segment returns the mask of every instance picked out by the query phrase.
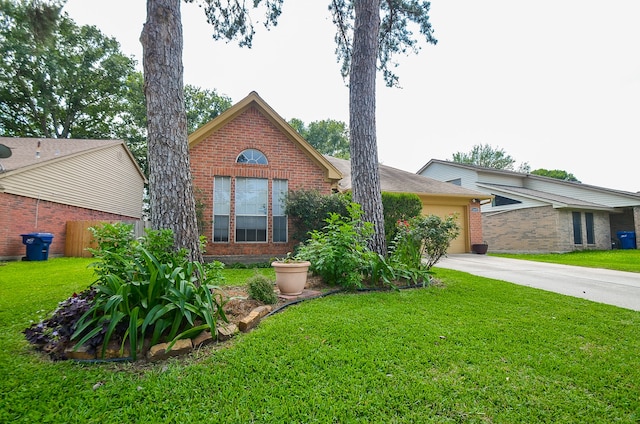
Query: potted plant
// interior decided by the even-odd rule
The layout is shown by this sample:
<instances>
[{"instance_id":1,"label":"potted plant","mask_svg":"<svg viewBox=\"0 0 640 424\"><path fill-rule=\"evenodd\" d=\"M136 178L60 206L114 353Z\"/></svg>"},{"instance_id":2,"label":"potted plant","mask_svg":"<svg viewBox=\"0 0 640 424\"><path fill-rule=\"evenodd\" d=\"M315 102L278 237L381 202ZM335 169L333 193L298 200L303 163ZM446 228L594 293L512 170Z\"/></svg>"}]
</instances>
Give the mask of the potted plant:
<instances>
[{"instance_id":1,"label":"potted plant","mask_svg":"<svg viewBox=\"0 0 640 424\"><path fill-rule=\"evenodd\" d=\"M311 264L309 261L303 260L295 257L289 252L285 258L278 259L274 260L271 264L275 271L276 275L276 283L281 295L298 295L302 293L306 284L308 270Z\"/></svg>"},{"instance_id":2,"label":"potted plant","mask_svg":"<svg viewBox=\"0 0 640 424\"><path fill-rule=\"evenodd\" d=\"M472 251L477 254L486 254L488 249L488 245L486 241L482 242L484 243L474 244L472 244Z\"/></svg>"}]
</instances>

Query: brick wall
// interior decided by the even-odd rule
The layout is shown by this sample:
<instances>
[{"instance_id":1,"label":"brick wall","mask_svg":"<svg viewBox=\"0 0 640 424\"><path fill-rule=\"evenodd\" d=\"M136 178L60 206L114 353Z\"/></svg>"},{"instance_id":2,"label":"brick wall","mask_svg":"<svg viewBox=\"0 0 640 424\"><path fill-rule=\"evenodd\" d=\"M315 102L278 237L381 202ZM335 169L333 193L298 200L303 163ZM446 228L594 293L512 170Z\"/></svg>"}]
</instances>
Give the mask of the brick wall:
<instances>
[{"instance_id":1,"label":"brick wall","mask_svg":"<svg viewBox=\"0 0 640 424\"><path fill-rule=\"evenodd\" d=\"M480 244L485 241L483 237L482 219L482 215L480 206L480 202L471 202L469 205L469 229L468 229L470 240L470 245L476 244Z\"/></svg>"},{"instance_id":2,"label":"brick wall","mask_svg":"<svg viewBox=\"0 0 640 424\"><path fill-rule=\"evenodd\" d=\"M49 249L49 256L63 256L66 239L66 221L100 220L109 221L131 221L135 218L128 217L82 208L5 193L0 193L0 259L18 259L25 255L26 249L22 241L21 234L35 232L45 232L52 233L54 237Z\"/></svg>"},{"instance_id":3,"label":"brick wall","mask_svg":"<svg viewBox=\"0 0 640 424\"><path fill-rule=\"evenodd\" d=\"M492 212L483 214L483 232L492 252L551 252L560 251L559 240L567 237L559 232L559 214L550 206L546 207L519 209L502 212Z\"/></svg>"},{"instance_id":4,"label":"brick wall","mask_svg":"<svg viewBox=\"0 0 640 424\"><path fill-rule=\"evenodd\" d=\"M572 210L557 210L550 206L544 207L519 209L502 212L484 213L483 218L483 232L492 252L514 252L533 253L564 252L586 249L606 250L611 248L611 235L609 223L609 214L605 212L593 212L595 243L590 245L586 244L586 221L582 212L582 223L583 245L574 245L573 224Z\"/></svg>"},{"instance_id":5,"label":"brick wall","mask_svg":"<svg viewBox=\"0 0 640 424\"><path fill-rule=\"evenodd\" d=\"M269 205L268 226L268 242L248 243L234 243L234 207L235 177L265 178L269 180L269 199L271 199L272 179L287 179L289 191L304 189L314 189L326 194L331 193L331 184L325 180L325 170L313 161L291 140L275 126L255 107L251 107L190 149L190 159L194 185L200 201L205 205L204 214L205 227L204 234L208 240L212 240L213 202L213 181L215 176L231 176L231 226L229 243L207 243L205 255L217 257L250 255L251 256L281 256L292 250L295 243L293 239L286 243L274 243L270 241L272 224L271 215L271 205ZM269 165L237 164L236 159L244 149L255 149L261 151L267 158Z\"/></svg>"}]
</instances>

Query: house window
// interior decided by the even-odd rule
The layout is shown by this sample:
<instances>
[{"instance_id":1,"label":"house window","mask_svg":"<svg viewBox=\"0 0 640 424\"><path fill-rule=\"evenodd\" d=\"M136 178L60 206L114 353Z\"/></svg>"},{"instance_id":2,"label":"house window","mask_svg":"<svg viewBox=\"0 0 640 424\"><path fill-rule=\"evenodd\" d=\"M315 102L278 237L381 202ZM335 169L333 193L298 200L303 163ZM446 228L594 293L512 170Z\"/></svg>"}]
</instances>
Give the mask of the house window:
<instances>
[{"instance_id":1,"label":"house window","mask_svg":"<svg viewBox=\"0 0 640 424\"><path fill-rule=\"evenodd\" d=\"M231 185L231 178L229 177L216 176L214 179L214 203L213 208L214 212L213 229L213 242L229 242L229 229Z\"/></svg>"},{"instance_id":2,"label":"house window","mask_svg":"<svg viewBox=\"0 0 640 424\"><path fill-rule=\"evenodd\" d=\"M573 223L574 243L574 244L579 245L583 244L582 239L582 224L581 213L579 212L572 212Z\"/></svg>"},{"instance_id":3,"label":"house window","mask_svg":"<svg viewBox=\"0 0 640 424\"><path fill-rule=\"evenodd\" d=\"M240 153L235 161L238 163L250 164L267 165L268 163L267 159L263 153L257 150L253 149L247 149Z\"/></svg>"},{"instance_id":4,"label":"house window","mask_svg":"<svg viewBox=\"0 0 640 424\"><path fill-rule=\"evenodd\" d=\"M589 212L585 213L586 232L587 244L595 244L594 218L594 217L593 213L587 213Z\"/></svg>"},{"instance_id":5,"label":"house window","mask_svg":"<svg viewBox=\"0 0 640 424\"><path fill-rule=\"evenodd\" d=\"M492 201L492 206L502 206L522 203L523 202L517 200L505 197L498 195L494 195L494 199Z\"/></svg>"},{"instance_id":6,"label":"house window","mask_svg":"<svg viewBox=\"0 0 640 424\"><path fill-rule=\"evenodd\" d=\"M459 186L461 186L461 178L456 178L458 179L449 180L446 182Z\"/></svg>"},{"instance_id":7,"label":"house window","mask_svg":"<svg viewBox=\"0 0 640 424\"><path fill-rule=\"evenodd\" d=\"M268 180L255 178L240 178L236 178L235 201L235 227L236 242L267 242L267 216L268 194Z\"/></svg>"},{"instance_id":8,"label":"house window","mask_svg":"<svg viewBox=\"0 0 640 424\"><path fill-rule=\"evenodd\" d=\"M272 211L273 219L272 238L273 242L287 242L287 217L285 214L285 197L288 191L288 180L277 180L273 180L272 195Z\"/></svg>"}]
</instances>

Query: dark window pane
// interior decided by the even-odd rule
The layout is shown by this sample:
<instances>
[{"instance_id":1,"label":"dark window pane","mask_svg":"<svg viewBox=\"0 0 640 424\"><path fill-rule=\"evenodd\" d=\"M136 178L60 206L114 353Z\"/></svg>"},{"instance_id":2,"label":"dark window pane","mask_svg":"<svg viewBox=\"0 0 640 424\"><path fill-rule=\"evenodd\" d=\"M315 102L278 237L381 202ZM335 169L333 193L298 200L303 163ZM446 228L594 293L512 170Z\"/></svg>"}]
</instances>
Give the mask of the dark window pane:
<instances>
[{"instance_id":1,"label":"dark window pane","mask_svg":"<svg viewBox=\"0 0 640 424\"><path fill-rule=\"evenodd\" d=\"M579 212L572 212L573 221L574 243L575 244L582 244L582 236L581 213Z\"/></svg>"},{"instance_id":2,"label":"dark window pane","mask_svg":"<svg viewBox=\"0 0 640 424\"><path fill-rule=\"evenodd\" d=\"M273 242L287 242L287 216L273 216Z\"/></svg>"},{"instance_id":3,"label":"dark window pane","mask_svg":"<svg viewBox=\"0 0 640 424\"><path fill-rule=\"evenodd\" d=\"M213 242L229 242L229 216L215 215L214 218L214 225Z\"/></svg>"},{"instance_id":4,"label":"dark window pane","mask_svg":"<svg viewBox=\"0 0 640 424\"><path fill-rule=\"evenodd\" d=\"M247 149L240 153L240 154L237 158L237 163L255 164L266 165L269 163L263 153L257 150L253 149Z\"/></svg>"},{"instance_id":5,"label":"dark window pane","mask_svg":"<svg viewBox=\"0 0 640 424\"><path fill-rule=\"evenodd\" d=\"M493 206L502 206L521 203L523 202L517 200L505 197L498 195L493 195L495 196L493 200Z\"/></svg>"},{"instance_id":6,"label":"dark window pane","mask_svg":"<svg viewBox=\"0 0 640 424\"><path fill-rule=\"evenodd\" d=\"M236 216L236 242L266 242L266 216Z\"/></svg>"},{"instance_id":7,"label":"dark window pane","mask_svg":"<svg viewBox=\"0 0 640 424\"><path fill-rule=\"evenodd\" d=\"M593 213L585 213L586 232L587 242L589 244L595 244L594 223L594 218Z\"/></svg>"}]
</instances>

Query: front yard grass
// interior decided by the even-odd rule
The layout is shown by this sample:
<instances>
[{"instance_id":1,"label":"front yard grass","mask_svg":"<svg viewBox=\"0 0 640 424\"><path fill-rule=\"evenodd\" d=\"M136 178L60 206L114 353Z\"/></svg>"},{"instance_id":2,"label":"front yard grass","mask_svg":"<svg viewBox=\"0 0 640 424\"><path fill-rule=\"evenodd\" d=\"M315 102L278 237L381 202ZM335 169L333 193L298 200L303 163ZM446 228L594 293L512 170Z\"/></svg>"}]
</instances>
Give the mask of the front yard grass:
<instances>
[{"instance_id":1,"label":"front yard grass","mask_svg":"<svg viewBox=\"0 0 640 424\"><path fill-rule=\"evenodd\" d=\"M640 273L640 250L636 249L628 249L626 250L617 250L595 251L585 250L566 253L540 254L491 254L495 256L544 262L608 269Z\"/></svg>"},{"instance_id":2,"label":"front yard grass","mask_svg":"<svg viewBox=\"0 0 640 424\"><path fill-rule=\"evenodd\" d=\"M0 266L0 422L120 423L125 422L326 423L349 422L519 423L542 422L637 423L640 419L640 336L640 313L449 270L436 269L436 275L444 284L425 289L335 295L300 303L264 320L257 328L222 347L204 349L186 357L155 364L52 362L33 351L20 333L30 322L55 308L57 302L86 287L93 279L85 259L54 259L44 262L17 262Z\"/></svg>"}]
</instances>

